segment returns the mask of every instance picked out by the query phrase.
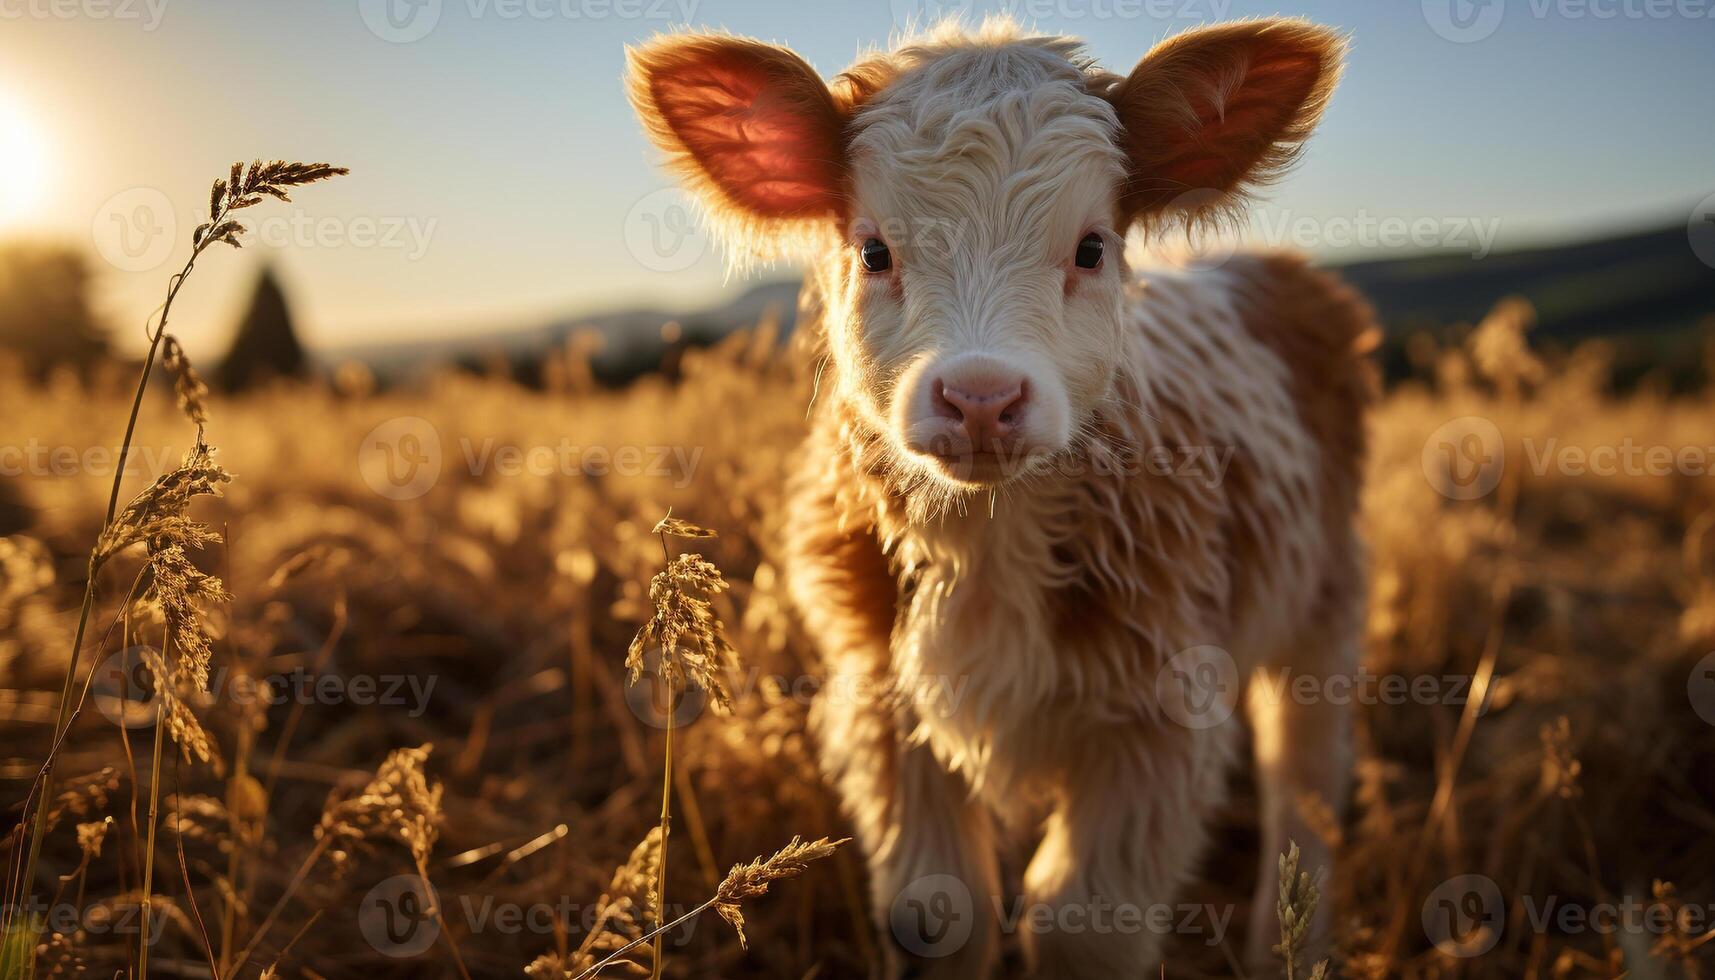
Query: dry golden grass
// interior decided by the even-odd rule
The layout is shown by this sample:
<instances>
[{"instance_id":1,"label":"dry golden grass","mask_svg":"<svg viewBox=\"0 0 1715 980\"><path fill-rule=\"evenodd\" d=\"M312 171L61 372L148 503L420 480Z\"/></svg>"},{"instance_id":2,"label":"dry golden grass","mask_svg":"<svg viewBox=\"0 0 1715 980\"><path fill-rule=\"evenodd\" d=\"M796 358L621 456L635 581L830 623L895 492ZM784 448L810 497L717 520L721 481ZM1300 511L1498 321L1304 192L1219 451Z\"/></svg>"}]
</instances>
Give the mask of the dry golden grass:
<instances>
[{"instance_id":1,"label":"dry golden grass","mask_svg":"<svg viewBox=\"0 0 1715 980\"><path fill-rule=\"evenodd\" d=\"M185 549L183 575L218 576L232 601L201 604L214 694L186 698L226 765L167 761L155 889L165 901L152 971L206 976L205 936L226 976L457 976L573 977L666 920L739 888L720 869L773 853L791 837L845 837L805 736L810 647L787 612L776 541L784 473L803 425L809 385L763 329L686 356L678 383L651 376L618 393L593 387L575 353L566 353L547 392L497 379L443 374L407 391L289 385L207 406L207 430L233 480L189 510L226 543ZM1366 665L1376 675L1491 677L1485 714L1447 703L1361 705L1354 808L1336 836L1343 864L1319 889L1336 914L1335 976L1665 976L1709 974L1715 947L1688 918L1647 936L1532 928L1524 896L1582 905L1632 898L1695 911L1715 904L1715 733L1687 696L1694 667L1715 641L1715 476L1574 474L1531 467L1543 445L1715 445L1715 389L1691 398L1606 394L1599 350L1535 367L1518 324L1495 319L1470 342L1423 360L1432 381L1399 385L1376 412L1365 520L1375 565ZM66 474L29 473L0 484L27 517L0 540L0 714L5 802L21 802L48 746L90 544L99 534L109 475L79 464ZM666 933L666 976L859 977L876 959L857 854L845 847L742 914L749 949L711 918ZM86 709L62 749L42 872L103 915L140 891L148 795L147 729L129 732ZM690 671L726 673L732 711L689 711L674 742L671 831L660 854L663 727L626 677L627 647L649 623L692 635ZM8 368L0 393L10 443L113 448L129 402L121 381L57 377L36 385ZM1254 797L1242 772L1198 882L1183 899L1238 907L1223 945L1189 934L1171 943L1167 976L1225 976L1242 936L1255 867ZM466 451L561 446L701 449L691 473L536 475L472 470ZM1423 472L1424 443L1445 422L1468 415L1491 419L1506 441L1506 471L1492 494L1466 502L1442 497ZM1505 898L1505 923L1492 950L1467 960L1434 948L1421 922L1425 901L1441 881L1470 872L1492 878ZM360 905L379 881L417 874L434 882L444 935L414 959L391 958L365 939ZM365 437L385 421L422 418L441 442L441 476L423 496L396 500L373 491L358 466ZM132 936L93 927L45 942L38 964L105 978L137 959ZM171 397L147 397L138 426L139 489L195 449ZM342 695L269 705L239 696L248 680L301 671L332 679ZM669 511L720 533L674 543L725 572L718 589L697 557L665 574L657 521ZM434 679L425 704L357 705L356 679ZM96 608L112 614L145 558L114 554ZM502 928L481 912L508 904L565 911L541 928ZM126 644L94 628L83 662L97 665ZM668 866L667 909L654 909L653 867ZM656 966L645 942L631 950L632 975ZM661 590L677 582L701 605L672 605Z\"/></svg>"}]
</instances>

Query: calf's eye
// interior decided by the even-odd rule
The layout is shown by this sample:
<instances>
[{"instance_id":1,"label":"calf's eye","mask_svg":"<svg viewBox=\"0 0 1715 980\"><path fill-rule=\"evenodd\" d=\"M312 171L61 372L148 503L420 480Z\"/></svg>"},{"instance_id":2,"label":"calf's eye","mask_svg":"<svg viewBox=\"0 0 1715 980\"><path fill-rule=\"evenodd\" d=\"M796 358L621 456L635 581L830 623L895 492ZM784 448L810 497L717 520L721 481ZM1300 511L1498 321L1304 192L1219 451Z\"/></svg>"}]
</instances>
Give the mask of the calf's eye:
<instances>
[{"instance_id":1,"label":"calf's eye","mask_svg":"<svg viewBox=\"0 0 1715 980\"><path fill-rule=\"evenodd\" d=\"M872 237L865 240L860 250L860 256L863 267L867 272L874 273L887 272L891 267L891 254L887 245L878 239Z\"/></svg>"},{"instance_id":2,"label":"calf's eye","mask_svg":"<svg viewBox=\"0 0 1715 980\"><path fill-rule=\"evenodd\" d=\"M1083 237L1078 244L1075 255L1075 263L1078 268L1090 270L1098 268L1101 264L1104 251L1104 241L1100 235L1092 232Z\"/></svg>"}]
</instances>

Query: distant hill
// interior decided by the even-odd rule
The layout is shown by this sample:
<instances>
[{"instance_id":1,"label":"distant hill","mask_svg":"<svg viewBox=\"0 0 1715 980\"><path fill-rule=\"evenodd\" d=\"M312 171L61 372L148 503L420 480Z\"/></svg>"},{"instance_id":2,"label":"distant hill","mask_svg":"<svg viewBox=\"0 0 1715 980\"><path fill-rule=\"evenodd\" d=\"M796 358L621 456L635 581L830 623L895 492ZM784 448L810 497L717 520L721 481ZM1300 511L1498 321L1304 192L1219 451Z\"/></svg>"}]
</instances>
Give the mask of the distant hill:
<instances>
[{"instance_id":1,"label":"distant hill","mask_svg":"<svg viewBox=\"0 0 1715 980\"><path fill-rule=\"evenodd\" d=\"M1417 330L1437 330L1479 320L1499 299L1516 294L1531 300L1540 315L1534 342L1568 344L1598 336L1614 338L1632 349L1632 374L1681 357L1700 343L1701 328L1715 319L1715 272L1696 257L1681 226L1565 245L1496 253L1477 261L1464 254L1431 254L1343 263L1335 267L1375 305L1385 331L1384 362L1395 375L1402 369L1401 339ZM591 330L602 338L601 352L593 358L597 375L610 382L626 380L659 364L665 348L661 326L676 320L685 343L709 343L776 310L784 332L793 326L798 282L793 280L756 284L721 306L682 317L649 308L618 309L560 318L546 324L447 341L355 347L321 353L321 360L363 359L384 377L396 378L428 363L484 364L499 356L528 376L530 365L579 330Z\"/></svg>"},{"instance_id":2,"label":"distant hill","mask_svg":"<svg viewBox=\"0 0 1715 980\"><path fill-rule=\"evenodd\" d=\"M546 352L563 345L575 334L587 330L600 338L600 349L591 359L597 375L608 381L626 380L659 364L666 345L662 328L667 323L676 323L685 344L709 344L740 328L755 325L767 315L777 315L783 333L791 332L796 316L797 279L756 284L721 306L680 316L655 308L628 308L562 317L545 324L432 341L348 346L317 353L323 363L356 360L366 363L381 377L395 379L427 366L446 363L487 364L500 357L524 373Z\"/></svg>"},{"instance_id":3,"label":"distant hill","mask_svg":"<svg viewBox=\"0 0 1715 980\"><path fill-rule=\"evenodd\" d=\"M1683 226L1573 244L1493 254L1479 261L1465 256L1430 256L1341 264L1340 272L1371 298L1390 335L1479 319L1499 298L1516 293L1529 299L1539 312L1539 336L1571 341L1594 336L1682 331L1715 314L1715 271L1701 262L1691 248Z\"/></svg>"}]
</instances>

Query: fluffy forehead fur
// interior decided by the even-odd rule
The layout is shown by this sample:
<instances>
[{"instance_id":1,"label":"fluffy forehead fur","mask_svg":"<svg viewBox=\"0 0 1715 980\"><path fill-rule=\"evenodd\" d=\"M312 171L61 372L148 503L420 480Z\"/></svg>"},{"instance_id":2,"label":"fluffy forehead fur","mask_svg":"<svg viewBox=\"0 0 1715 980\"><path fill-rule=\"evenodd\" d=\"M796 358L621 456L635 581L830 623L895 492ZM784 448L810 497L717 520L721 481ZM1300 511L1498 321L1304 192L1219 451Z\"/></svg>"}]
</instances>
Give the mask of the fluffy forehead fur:
<instances>
[{"instance_id":1,"label":"fluffy forehead fur","mask_svg":"<svg viewBox=\"0 0 1715 980\"><path fill-rule=\"evenodd\" d=\"M1115 228L1115 196L1126 162L1114 139L1119 124L1111 104L1090 94L1091 69L1075 41L1023 35L1009 22L993 21L973 38L950 28L860 65L843 78L883 84L853 116L849 129L849 237L878 236L887 242L902 268L903 287L897 296L881 295L848 263L829 262L817 270L832 306L825 320L841 393L885 429L886 402L903 372L936 354L964 351L1047 359L1075 402L1088 403L1105 389L1118 352L1117 279L1091 286L1094 295L1070 295L1062 265L1086 230ZM1073 314L1080 329L1064 329Z\"/></svg>"},{"instance_id":2,"label":"fluffy forehead fur","mask_svg":"<svg viewBox=\"0 0 1715 980\"><path fill-rule=\"evenodd\" d=\"M930 241L955 253L995 250L1094 218L1107 219L1105 201L1123 176L1125 157L1114 141L1119 122L1111 104L1090 94L1090 70L1076 43L1065 38L1023 37L1009 22L995 22L975 39L947 30L856 67L846 77L890 80L853 114L848 130L852 209L867 217L896 220L906 237L893 245L909 253L912 218L969 232Z\"/></svg>"}]
</instances>

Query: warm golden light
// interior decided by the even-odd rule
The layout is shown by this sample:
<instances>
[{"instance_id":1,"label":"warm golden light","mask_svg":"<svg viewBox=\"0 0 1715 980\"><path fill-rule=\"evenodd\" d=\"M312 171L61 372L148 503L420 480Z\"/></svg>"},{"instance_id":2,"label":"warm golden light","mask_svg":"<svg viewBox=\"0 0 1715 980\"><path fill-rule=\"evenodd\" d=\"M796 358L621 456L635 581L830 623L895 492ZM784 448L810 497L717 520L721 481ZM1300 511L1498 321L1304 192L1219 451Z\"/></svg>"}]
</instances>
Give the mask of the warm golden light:
<instances>
[{"instance_id":1,"label":"warm golden light","mask_svg":"<svg viewBox=\"0 0 1715 980\"><path fill-rule=\"evenodd\" d=\"M44 137L34 122L15 101L0 92L0 228L21 222L31 217L45 198L47 171L47 151Z\"/></svg>"}]
</instances>

